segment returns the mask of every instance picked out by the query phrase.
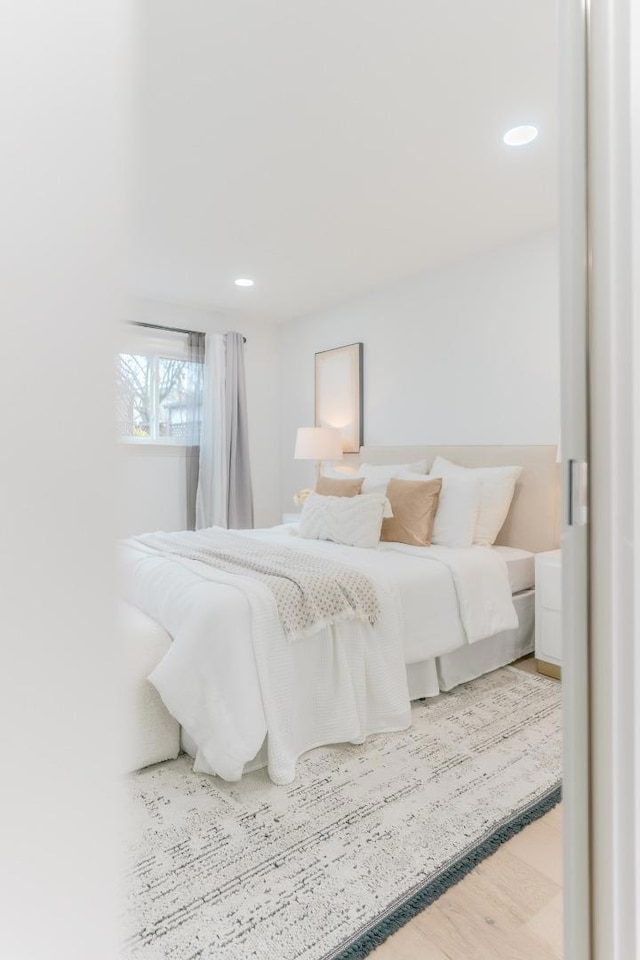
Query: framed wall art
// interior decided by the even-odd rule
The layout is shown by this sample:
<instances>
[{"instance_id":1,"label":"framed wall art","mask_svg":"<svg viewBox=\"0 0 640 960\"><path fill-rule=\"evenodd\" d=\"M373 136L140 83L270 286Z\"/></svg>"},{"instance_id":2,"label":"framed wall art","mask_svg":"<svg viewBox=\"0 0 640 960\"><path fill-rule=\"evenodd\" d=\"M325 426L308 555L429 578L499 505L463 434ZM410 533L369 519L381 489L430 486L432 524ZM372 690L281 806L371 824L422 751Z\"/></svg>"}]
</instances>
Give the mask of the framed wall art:
<instances>
[{"instance_id":1,"label":"framed wall art","mask_svg":"<svg viewBox=\"0 0 640 960\"><path fill-rule=\"evenodd\" d=\"M315 426L340 428L343 438L343 453L357 453L364 442L363 425L363 343L356 343L315 353Z\"/></svg>"}]
</instances>

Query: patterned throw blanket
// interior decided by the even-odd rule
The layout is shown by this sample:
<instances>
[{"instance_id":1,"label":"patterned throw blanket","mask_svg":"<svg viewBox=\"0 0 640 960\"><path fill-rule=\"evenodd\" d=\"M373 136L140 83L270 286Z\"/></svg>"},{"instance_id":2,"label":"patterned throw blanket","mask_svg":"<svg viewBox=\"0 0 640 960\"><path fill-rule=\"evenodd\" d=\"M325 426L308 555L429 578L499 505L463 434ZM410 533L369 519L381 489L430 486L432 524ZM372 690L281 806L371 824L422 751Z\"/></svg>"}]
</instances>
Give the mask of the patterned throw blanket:
<instances>
[{"instance_id":1,"label":"patterned throw blanket","mask_svg":"<svg viewBox=\"0 0 640 960\"><path fill-rule=\"evenodd\" d=\"M132 538L136 542L165 556L199 561L222 571L258 580L269 588L275 600L282 628L290 640L302 638L324 627L345 619L357 619L374 625L380 617L380 603L374 583L358 570L332 560L277 545L271 545L218 528L211 528L205 531L153 534Z\"/></svg>"}]
</instances>

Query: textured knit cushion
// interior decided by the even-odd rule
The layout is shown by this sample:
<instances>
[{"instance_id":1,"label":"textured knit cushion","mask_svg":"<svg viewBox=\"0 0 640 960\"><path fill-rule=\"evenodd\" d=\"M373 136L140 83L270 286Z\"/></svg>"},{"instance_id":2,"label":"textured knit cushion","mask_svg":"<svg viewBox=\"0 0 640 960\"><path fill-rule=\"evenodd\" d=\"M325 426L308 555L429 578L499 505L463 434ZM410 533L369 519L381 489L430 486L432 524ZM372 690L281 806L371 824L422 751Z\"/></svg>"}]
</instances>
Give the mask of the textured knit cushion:
<instances>
[{"instance_id":1,"label":"textured knit cushion","mask_svg":"<svg viewBox=\"0 0 640 960\"><path fill-rule=\"evenodd\" d=\"M171 647L171 639L161 626L136 608L121 601L118 610L118 631L122 643L121 662L124 672L119 710L119 716L122 726L121 750L123 754L120 761L123 772L130 772L177 756L180 749L180 728L178 722L169 713L156 690L147 678Z\"/></svg>"},{"instance_id":2,"label":"textured knit cushion","mask_svg":"<svg viewBox=\"0 0 640 960\"><path fill-rule=\"evenodd\" d=\"M353 497L361 493L364 478L360 477L338 479L322 476L320 476L316 484L315 491L318 495L344 497Z\"/></svg>"},{"instance_id":3,"label":"textured knit cushion","mask_svg":"<svg viewBox=\"0 0 640 960\"><path fill-rule=\"evenodd\" d=\"M382 527L381 540L397 542L418 546L429 546L442 483L439 478L426 481L416 481L393 478L389 480L386 492L393 512L393 517L384 520Z\"/></svg>"},{"instance_id":4,"label":"textured knit cushion","mask_svg":"<svg viewBox=\"0 0 640 960\"><path fill-rule=\"evenodd\" d=\"M306 539L328 540L352 546L373 548L379 543L381 527L387 501L384 494L363 495L350 497L339 497L319 495L314 493L307 498L302 509L299 526L299 536Z\"/></svg>"}]
</instances>

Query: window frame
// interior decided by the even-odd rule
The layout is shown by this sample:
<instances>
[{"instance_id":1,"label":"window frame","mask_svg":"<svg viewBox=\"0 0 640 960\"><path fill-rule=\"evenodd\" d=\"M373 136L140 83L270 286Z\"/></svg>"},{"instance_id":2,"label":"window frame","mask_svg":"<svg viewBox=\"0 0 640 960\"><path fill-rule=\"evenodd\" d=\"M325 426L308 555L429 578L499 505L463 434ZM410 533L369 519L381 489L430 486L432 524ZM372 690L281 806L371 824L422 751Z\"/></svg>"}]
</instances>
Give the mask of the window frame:
<instances>
[{"instance_id":1,"label":"window frame","mask_svg":"<svg viewBox=\"0 0 640 960\"><path fill-rule=\"evenodd\" d=\"M196 363L189 355L188 334L143 327L130 324L117 355L117 360L122 356L145 356L152 366L150 409L150 437L118 434L118 442L126 446L144 448L157 447L174 450L187 449L191 446L182 437L161 436L159 432L159 370L160 360L181 360L185 362Z\"/></svg>"}]
</instances>

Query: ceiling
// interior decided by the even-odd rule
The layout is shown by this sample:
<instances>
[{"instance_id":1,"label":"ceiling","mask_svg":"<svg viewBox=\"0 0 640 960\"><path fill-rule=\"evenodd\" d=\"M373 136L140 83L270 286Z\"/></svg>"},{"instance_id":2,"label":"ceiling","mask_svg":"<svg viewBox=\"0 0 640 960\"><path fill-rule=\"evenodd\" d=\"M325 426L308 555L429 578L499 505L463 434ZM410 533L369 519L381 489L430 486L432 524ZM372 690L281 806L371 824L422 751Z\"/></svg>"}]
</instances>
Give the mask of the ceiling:
<instances>
[{"instance_id":1,"label":"ceiling","mask_svg":"<svg viewBox=\"0 0 640 960\"><path fill-rule=\"evenodd\" d=\"M133 289L137 295L273 319L294 318L548 226L556 221L556 35L555 0L175 0L145 0L137 9ZM508 127L531 121L541 129L537 141L523 149L506 148L501 137ZM235 277L254 277L254 288L233 286Z\"/></svg>"}]
</instances>

